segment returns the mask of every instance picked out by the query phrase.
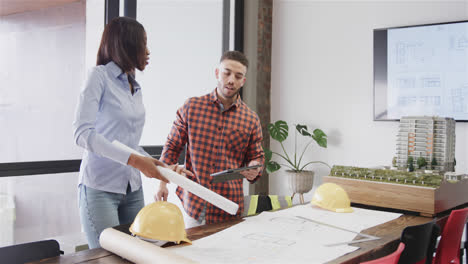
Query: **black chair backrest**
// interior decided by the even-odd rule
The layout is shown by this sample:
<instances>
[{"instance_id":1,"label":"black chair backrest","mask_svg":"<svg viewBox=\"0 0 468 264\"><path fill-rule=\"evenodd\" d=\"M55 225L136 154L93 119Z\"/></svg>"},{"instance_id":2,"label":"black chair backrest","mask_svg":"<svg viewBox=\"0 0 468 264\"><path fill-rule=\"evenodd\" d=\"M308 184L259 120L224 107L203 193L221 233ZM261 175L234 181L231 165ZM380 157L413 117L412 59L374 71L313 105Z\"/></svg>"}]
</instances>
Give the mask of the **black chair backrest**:
<instances>
[{"instance_id":1,"label":"black chair backrest","mask_svg":"<svg viewBox=\"0 0 468 264\"><path fill-rule=\"evenodd\" d=\"M267 195L259 195L258 198L258 203L256 213L260 213L264 211L268 211L272 210L271 200L269 196Z\"/></svg>"},{"instance_id":2,"label":"black chair backrest","mask_svg":"<svg viewBox=\"0 0 468 264\"><path fill-rule=\"evenodd\" d=\"M242 216L252 215L260 213L264 211L269 211L273 209L270 197L267 195L250 195L244 197L244 210ZM251 212L251 210L253 211L255 208L255 212ZM256 198L257 199L252 199L252 198Z\"/></svg>"},{"instance_id":3,"label":"black chair backrest","mask_svg":"<svg viewBox=\"0 0 468 264\"><path fill-rule=\"evenodd\" d=\"M36 261L48 258L59 256L61 253L60 249L59 244L56 240L45 240L41 241L27 243L14 245L0 248L0 263L17 264L22 264L28 262Z\"/></svg>"},{"instance_id":4,"label":"black chair backrest","mask_svg":"<svg viewBox=\"0 0 468 264\"><path fill-rule=\"evenodd\" d=\"M434 220L427 223L419 225L406 227L402 232L401 241L405 244L405 248L400 257L398 264L414 264L426 259L425 263L432 263L433 255L435 249L437 237L438 237L440 233L440 229Z\"/></svg>"}]
</instances>

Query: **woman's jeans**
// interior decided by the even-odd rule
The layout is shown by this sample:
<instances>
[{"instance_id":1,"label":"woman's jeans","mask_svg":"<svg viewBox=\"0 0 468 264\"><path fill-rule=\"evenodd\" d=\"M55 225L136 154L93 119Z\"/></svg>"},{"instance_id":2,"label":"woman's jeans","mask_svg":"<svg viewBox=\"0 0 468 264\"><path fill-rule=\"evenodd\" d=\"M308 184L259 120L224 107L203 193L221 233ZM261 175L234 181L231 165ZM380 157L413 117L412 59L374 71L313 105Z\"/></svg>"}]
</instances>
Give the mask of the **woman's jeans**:
<instances>
[{"instance_id":1,"label":"woman's jeans","mask_svg":"<svg viewBox=\"0 0 468 264\"><path fill-rule=\"evenodd\" d=\"M139 210L144 207L144 201L142 188L134 192L130 192L130 185L127 189L127 194L114 193L93 189L82 184L81 183L79 193L79 205L81 222L87 237L89 248L95 248L100 247L99 240L100 233L106 228L126 224L132 223Z\"/></svg>"}]
</instances>

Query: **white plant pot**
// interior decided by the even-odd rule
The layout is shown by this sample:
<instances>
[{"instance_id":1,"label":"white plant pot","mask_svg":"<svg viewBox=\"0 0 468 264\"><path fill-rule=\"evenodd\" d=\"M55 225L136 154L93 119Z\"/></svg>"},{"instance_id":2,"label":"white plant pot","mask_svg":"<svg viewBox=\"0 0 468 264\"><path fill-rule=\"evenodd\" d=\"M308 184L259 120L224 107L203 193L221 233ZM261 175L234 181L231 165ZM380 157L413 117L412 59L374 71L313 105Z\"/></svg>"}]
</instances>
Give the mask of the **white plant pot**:
<instances>
[{"instance_id":1,"label":"white plant pot","mask_svg":"<svg viewBox=\"0 0 468 264\"><path fill-rule=\"evenodd\" d=\"M286 171L290 188L293 194L301 194L309 192L312 189L314 180L314 171L309 171L295 172L291 170Z\"/></svg>"}]
</instances>

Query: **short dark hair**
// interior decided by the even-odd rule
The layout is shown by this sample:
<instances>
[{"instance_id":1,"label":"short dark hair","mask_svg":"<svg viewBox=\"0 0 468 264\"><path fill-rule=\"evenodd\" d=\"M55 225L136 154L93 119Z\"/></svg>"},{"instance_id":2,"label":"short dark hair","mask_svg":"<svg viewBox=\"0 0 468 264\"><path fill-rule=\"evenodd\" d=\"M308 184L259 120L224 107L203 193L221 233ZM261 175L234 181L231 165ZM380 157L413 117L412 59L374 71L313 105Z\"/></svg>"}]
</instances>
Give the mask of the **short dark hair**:
<instances>
[{"instance_id":1,"label":"short dark hair","mask_svg":"<svg viewBox=\"0 0 468 264\"><path fill-rule=\"evenodd\" d=\"M124 72L132 71L136 68L140 70L144 69L146 62L146 34L143 26L134 19L127 17L118 17L111 20L106 26L103 33L97 56L97 61L96 65L105 65L111 61L115 62L122 70Z\"/></svg>"},{"instance_id":2,"label":"short dark hair","mask_svg":"<svg viewBox=\"0 0 468 264\"><path fill-rule=\"evenodd\" d=\"M227 59L230 60L232 60L240 62L242 64L247 68L249 63L247 58L242 52L236 51L226 51L221 57L220 62L221 62Z\"/></svg>"}]
</instances>

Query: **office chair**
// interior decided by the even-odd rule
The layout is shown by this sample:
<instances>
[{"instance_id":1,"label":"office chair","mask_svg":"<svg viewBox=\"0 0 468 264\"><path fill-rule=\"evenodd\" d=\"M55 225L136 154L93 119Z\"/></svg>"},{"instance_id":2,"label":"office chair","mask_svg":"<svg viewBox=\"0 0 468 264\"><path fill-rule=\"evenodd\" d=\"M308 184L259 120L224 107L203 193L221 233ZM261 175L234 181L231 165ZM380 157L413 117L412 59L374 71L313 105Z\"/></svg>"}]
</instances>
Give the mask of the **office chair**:
<instances>
[{"instance_id":1,"label":"office chair","mask_svg":"<svg viewBox=\"0 0 468 264\"><path fill-rule=\"evenodd\" d=\"M22 264L27 262L31 262L58 256L64 252L60 250L59 243L55 240L44 240L40 241L27 243L14 245L0 248L0 259L2 263L15 264Z\"/></svg>"},{"instance_id":2,"label":"office chair","mask_svg":"<svg viewBox=\"0 0 468 264\"><path fill-rule=\"evenodd\" d=\"M361 262L361 264L398 264L401 254L403 251L405 247L405 244L401 242L400 243L397 249L397 250L390 254L381 258L365 262Z\"/></svg>"},{"instance_id":3,"label":"office chair","mask_svg":"<svg viewBox=\"0 0 468 264\"><path fill-rule=\"evenodd\" d=\"M459 264L461 261L460 257L461 249L460 251L461 239L463 234L463 230L468 218L468 208L457 210L453 210L450 215L442 231L441 238L435 255L434 264L443 264L450 263Z\"/></svg>"},{"instance_id":4,"label":"office chair","mask_svg":"<svg viewBox=\"0 0 468 264\"><path fill-rule=\"evenodd\" d=\"M435 250L437 239L440 233L440 229L434 220L433 220L424 224L406 227L402 232L401 241L405 244L405 248L402 253L398 262L400 264L431 264L433 259L433 254Z\"/></svg>"}]
</instances>

